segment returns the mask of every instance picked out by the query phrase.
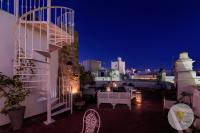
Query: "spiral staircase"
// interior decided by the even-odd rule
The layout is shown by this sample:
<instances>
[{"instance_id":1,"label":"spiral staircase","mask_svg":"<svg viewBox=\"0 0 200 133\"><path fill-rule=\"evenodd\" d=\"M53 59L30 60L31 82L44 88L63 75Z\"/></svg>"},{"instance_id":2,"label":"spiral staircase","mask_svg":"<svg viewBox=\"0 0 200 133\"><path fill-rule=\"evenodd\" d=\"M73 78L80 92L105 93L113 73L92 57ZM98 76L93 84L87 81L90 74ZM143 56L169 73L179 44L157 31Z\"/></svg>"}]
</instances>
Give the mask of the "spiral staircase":
<instances>
[{"instance_id":1,"label":"spiral staircase","mask_svg":"<svg viewBox=\"0 0 200 133\"><path fill-rule=\"evenodd\" d=\"M39 101L47 101L47 119L45 124L49 124L54 121L52 117L66 111L72 111L72 88L62 77L62 75L57 78L57 84L54 88L51 83L53 75L51 75L52 58L54 58L54 53L66 45L71 45L74 40L74 11L69 8L58 6L51 6L51 0L0 0L0 9L9 12L17 17L17 23L15 29L16 34L14 68L14 74L19 76L21 79L25 88L29 89L31 92L36 94L40 96Z\"/></svg>"}]
</instances>

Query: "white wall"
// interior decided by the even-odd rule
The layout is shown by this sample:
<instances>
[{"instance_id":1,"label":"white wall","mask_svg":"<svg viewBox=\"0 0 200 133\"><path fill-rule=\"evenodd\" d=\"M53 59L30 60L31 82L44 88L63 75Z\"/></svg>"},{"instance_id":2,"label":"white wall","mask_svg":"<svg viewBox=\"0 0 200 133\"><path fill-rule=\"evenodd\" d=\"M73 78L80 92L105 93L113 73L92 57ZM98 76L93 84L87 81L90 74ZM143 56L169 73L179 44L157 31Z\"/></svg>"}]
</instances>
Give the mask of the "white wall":
<instances>
[{"instance_id":1,"label":"white wall","mask_svg":"<svg viewBox=\"0 0 200 133\"><path fill-rule=\"evenodd\" d=\"M0 72L2 72L6 75L11 76L13 75L13 64L12 60L14 55L14 50L13 46L14 46L13 42L14 38L13 39L14 33L15 32L12 32L14 28L15 18L11 16L5 12L0 10L0 18L1 16L0 23ZM2 125L8 123L9 121L7 117L1 114L0 115L0 125ZM2 98L0 101L0 110L2 109L4 100Z\"/></svg>"},{"instance_id":2,"label":"white wall","mask_svg":"<svg viewBox=\"0 0 200 133\"><path fill-rule=\"evenodd\" d=\"M14 55L14 47L13 49L14 43L13 45L14 39L14 24L16 20L14 17L5 12L0 10L0 18L1 16L0 23L0 72L4 72L4 74L11 76L13 73L13 64L12 60Z\"/></svg>"},{"instance_id":3,"label":"white wall","mask_svg":"<svg viewBox=\"0 0 200 133\"><path fill-rule=\"evenodd\" d=\"M189 59L188 53L182 53L181 52L180 57L176 62L176 80L178 87L178 98L179 98L183 97L181 95L182 92L186 92L192 94L193 94L193 99L192 103L194 108L200 113L200 104L199 99L200 101L200 96L199 89L196 87L199 83L200 85L200 81L199 77L196 76L196 72L194 71L193 70L193 65L194 61L190 58ZM190 99L189 98L187 99L183 99L185 100L184 102L190 103Z\"/></svg>"},{"instance_id":4,"label":"white wall","mask_svg":"<svg viewBox=\"0 0 200 133\"><path fill-rule=\"evenodd\" d=\"M122 60L119 56L118 59L119 60L112 62L111 63L111 69L118 70L119 70L120 74L125 74L125 62L123 61Z\"/></svg>"},{"instance_id":5,"label":"white wall","mask_svg":"<svg viewBox=\"0 0 200 133\"><path fill-rule=\"evenodd\" d=\"M175 77L173 76L166 76L166 80L165 81L169 82L174 83Z\"/></svg>"},{"instance_id":6,"label":"white wall","mask_svg":"<svg viewBox=\"0 0 200 133\"><path fill-rule=\"evenodd\" d=\"M200 76L197 76L195 80L196 84L199 84L200 86Z\"/></svg>"},{"instance_id":7,"label":"white wall","mask_svg":"<svg viewBox=\"0 0 200 133\"><path fill-rule=\"evenodd\" d=\"M14 43L16 38L14 33L16 25L16 18L12 15L0 10L0 18L1 16L0 23L0 72L2 72L6 75L11 76L13 75L13 62L12 62L14 58ZM37 100L41 98L41 96L36 93L30 93L32 94L28 97L27 97L23 104L24 105L26 106L26 112L25 116L26 118L32 116L45 112L46 112L46 100ZM51 70L52 80L51 84L54 85L52 88L56 88L57 79L58 65L58 54L56 51L51 54L53 58L51 62ZM8 116L6 116L2 114L0 114L0 126L10 123L9 122ZM35 37L33 38L36 44L39 39L38 32L34 32ZM31 43L30 36L31 34L29 30L27 36L27 41ZM2 109L4 100L0 98L0 110ZM45 34L43 32L43 35L42 44L46 44L46 38L44 38ZM39 88L36 90L31 90L31 92L37 91L43 89L45 92L44 88ZM38 58L40 58L40 55L37 55ZM31 47L27 48L30 49L30 48ZM45 94L45 93L46 92L42 93Z\"/></svg>"},{"instance_id":8,"label":"white wall","mask_svg":"<svg viewBox=\"0 0 200 133\"><path fill-rule=\"evenodd\" d=\"M200 112L200 92L199 88L194 88L193 95L193 106L196 112L197 111L199 114Z\"/></svg>"},{"instance_id":9,"label":"white wall","mask_svg":"<svg viewBox=\"0 0 200 133\"><path fill-rule=\"evenodd\" d=\"M96 82L101 81L111 81L111 77L95 77L95 79L94 79Z\"/></svg>"}]
</instances>

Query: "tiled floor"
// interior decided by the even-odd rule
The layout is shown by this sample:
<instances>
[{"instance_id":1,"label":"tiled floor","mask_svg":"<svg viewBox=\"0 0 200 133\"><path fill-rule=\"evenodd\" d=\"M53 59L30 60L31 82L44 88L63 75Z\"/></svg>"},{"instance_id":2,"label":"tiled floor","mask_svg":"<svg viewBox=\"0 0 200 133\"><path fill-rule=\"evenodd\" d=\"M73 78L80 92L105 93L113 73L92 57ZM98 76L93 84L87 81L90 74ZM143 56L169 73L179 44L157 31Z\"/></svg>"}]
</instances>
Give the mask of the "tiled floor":
<instances>
[{"instance_id":1,"label":"tiled floor","mask_svg":"<svg viewBox=\"0 0 200 133\"><path fill-rule=\"evenodd\" d=\"M107 104L103 104L98 112L99 112L102 120L102 124L100 129L100 133L178 133L172 129L168 123L166 115L163 111L162 106L162 99L158 94L150 92L145 92L143 98L144 100L141 106L133 105L131 112L127 109L129 108L124 105L117 105L115 110L112 110L112 106ZM15 133L80 133L82 128L82 119L84 111L75 112L71 115L67 113L61 115L56 118L56 122L46 127L42 122L44 120L44 116L33 120L29 120L25 122L24 128L18 131L15 131ZM0 128L0 133L4 132L6 133L11 132L8 127ZM96 110L96 105L88 105L88 108L95 108Z\"/></svg>"}]
</instances>

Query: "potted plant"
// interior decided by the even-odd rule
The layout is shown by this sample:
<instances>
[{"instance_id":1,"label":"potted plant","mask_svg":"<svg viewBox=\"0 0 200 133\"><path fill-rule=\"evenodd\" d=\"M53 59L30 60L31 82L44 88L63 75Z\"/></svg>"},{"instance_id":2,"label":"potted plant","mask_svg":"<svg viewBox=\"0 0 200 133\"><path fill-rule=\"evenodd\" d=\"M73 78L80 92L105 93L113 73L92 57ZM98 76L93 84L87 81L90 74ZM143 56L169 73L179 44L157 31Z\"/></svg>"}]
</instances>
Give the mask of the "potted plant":
<instances>
[{"instance_id":1,"label":"potted plant","mask_svg":"<svg viewBox=\"0 0 200 133\"><path fill-rule=\"evenodd\" d=\"M21 128L23 124L24 115L25 111L25 106L20 105L20 103L24 101L25 99L29 94L30 93L28 89L23 88L23 85L21 81L20 80L19 76L14 76L11 78L7 76L3 75L0 71L0 98L5 98L3 110L2 108L1 113L8 115L10 119L13 130L17 130Z\"/></svg>"},{"instance_id":2,"label":"potted plant","mask_svg":"<svg viewBox=\"0 0 200 133\"><path fill-rule=\"evenodd\" d=\"M85 104L85 100L83 98L81 93L79 93L75 95L74 99L74 103L75 107L79 110L81 110Z\"/></svg>"}]
</instances>

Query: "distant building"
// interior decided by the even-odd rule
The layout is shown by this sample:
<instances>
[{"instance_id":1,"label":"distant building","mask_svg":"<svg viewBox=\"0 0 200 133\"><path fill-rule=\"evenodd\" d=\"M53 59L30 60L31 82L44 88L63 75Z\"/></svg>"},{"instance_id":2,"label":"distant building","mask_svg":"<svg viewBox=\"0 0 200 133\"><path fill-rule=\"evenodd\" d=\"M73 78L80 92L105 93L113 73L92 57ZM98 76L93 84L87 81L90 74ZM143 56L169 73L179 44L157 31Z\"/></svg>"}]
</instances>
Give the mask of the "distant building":
<instances>
[{"instance_id":1,"label":"distant building","mask_svg":"<svg viewBox=\"0 0 200 133\"><path fill-rule=\"evenodd\" d=\"M126 75L127 75L129 79L133 79L144 80L157 80L157 76L159 73L159 69L155 71L156 70L152 71L149 69L145 69L141 71L139 71L135 69L127 69L126 71ZM170 75L171 73L172 72L168 70L167 72L165 70L162 74L163 79L162 79L163 81L172 82L173 84L174 80L174 76ZM166 73L169 72L169 76L168 73Z\"/></svg>"},{"instance_id":2,"label":"distant building","mask_svg":"<svg viewBox=\"0 0 200 133\"><path fill-rule=\"evenodd\" d=\"M145 69L145 73L151 73L151 70L149 69Z\"/></svg>"},{"instance_id":3,"label":"distant building","mask_svg":"<svg viewBox=\"0 0 200 133\"><path fill-rule=\"evenodd\" d=\"M104 77L109 76L109 70L105 68L101 68L97 73L98 73L98 77Z\"/></svg>"},{"instance_id":4,"label":"distant building","mask_svg":"<svg viewBox=\"0 0 200 133\"><path fill-rule=\"evenodd\" d=\"M132 79L132 76L133 78L136 72L137 72L136 69L131 68L126 70L126 74L128 77L128 79Z\"/></svg>"},{"instance_id":5,"label":"distant building","mask_svg":"<svg viewBox=\"0 0 200 133\"><path fill-rule=\"evenodd\" d=\"M135 70L137 69L131 68L126 70L126 74L133 74L137 71Z\"/></svg>"},{"instance_id":6,"label":"distant building","mask_svg":"<svg viewBox=\"0 0 200 133\"><path fill-rule=\"evenodd\" d=\"M135 75L130 78L135 79L140 79L143 80L141 79L146 80L156 80L157 79L156 75L147 74L145 75Z\"/></svg>"},{"instance_id":7,"label":"distant building","mask_svg":"<svg viewBox=\"0 0 200 133\"><path fill-rule=\"evenodd\" d=\"M101 68L101 61L93 60L87 60L83 61L82 65L83 65L86 71L95 72L99 71Z\"/></svg>"},{"instance_id":8,"label":"distant building","mask_svg":"<svg viewBox=\"0 0 200 133\"><path fill-rule=\"evenodd\" d=\"M109 81L107 82L112 81L121 81L121 77L119 71L118 70L114 70L110 69L112 70L103 70L99 71L102 72L98 74L100 75L95 75L95 80L96 82L101 81Z\"/></svg>"},{"instance_id":9,"label":"distant building","mask_svg":"<svg viewBox=\"0 0 200 133\"><path fill-rule=\"evenodd\" d=\"M120 74L125 74L125 63L126 62L122 61L121 57L118 57L117 61L116 61L113 62L112 60L111 65L111 69L116 70L118 70Z\"/></svg>"}]
</instances>

